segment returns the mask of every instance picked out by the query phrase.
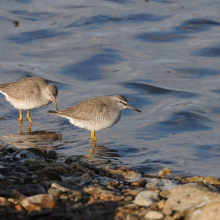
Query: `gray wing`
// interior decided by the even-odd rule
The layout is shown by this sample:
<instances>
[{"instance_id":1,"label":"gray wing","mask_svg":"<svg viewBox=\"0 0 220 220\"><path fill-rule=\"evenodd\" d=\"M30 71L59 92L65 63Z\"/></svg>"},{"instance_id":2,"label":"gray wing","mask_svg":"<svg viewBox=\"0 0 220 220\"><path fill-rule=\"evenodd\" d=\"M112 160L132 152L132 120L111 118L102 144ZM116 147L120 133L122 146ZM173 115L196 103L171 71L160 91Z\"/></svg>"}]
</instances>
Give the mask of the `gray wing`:
<instances>
[{"instance_id":1,"label":"gray wing","mask_svg":"<svg viewBox=\"0 0 220 220\"><path fill-rule=\"evenodd\" d=\"M75 119L84 120L89 120L87 121L94 119L94 117L97 117L97 115L103 115L107 111L108 105L106 104L101 100L97 98L91 98L93 99L89 99L77 104L74 106L57 112L58 115L66 117L70 117Z\"/></svg>"},{"instance_id":2,"label":"gray wing","mask_svg":"<svg viewBox=\"0 0 220 220\"><path fill-rule=\"evenodd\" d=\"M40 88L37 83L30 79L31 80L25 80L29 78L25 78L16 82L1 84L0 85L0 90L5 93L9 96L13 98L21 100L30 98L31 97L35 97L39 95L40 95Z\"/></svg>"}]
</instances>

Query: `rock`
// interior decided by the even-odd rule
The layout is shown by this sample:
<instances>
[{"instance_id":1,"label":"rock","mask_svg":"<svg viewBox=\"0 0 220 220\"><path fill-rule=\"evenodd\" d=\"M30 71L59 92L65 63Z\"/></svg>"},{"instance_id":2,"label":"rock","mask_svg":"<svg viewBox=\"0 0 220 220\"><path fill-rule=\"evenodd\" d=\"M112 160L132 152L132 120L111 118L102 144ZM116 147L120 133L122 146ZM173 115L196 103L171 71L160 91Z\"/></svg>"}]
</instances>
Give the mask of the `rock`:
<instances>
[{"instance_id":1,"label":"rock","mask_svg":"<svg viewBox=\"0 0 220 220\"><path fill-rule=\"evenodd\" d=\"M60 196L62 193L62 191L58 189L55 188L51 188L48 190L48 194L53 195L55 197L60 197Z\"/></svg>"},{"instance_id":2,"label":"rock","mask_svg":"<svg viewBox=\"0 0 220 220\"><path fill-rule=\"evenodd\" d=\"M154 203L158 201L159 200L158 196L158 192L152 191L143 191L139 193L135 198L134 203L140 206L149 206Z\"/></svg>"},{"instance_id":3,"label":"rock","mask_svg":"<svg viewBox=\"0 0 220 220\"><path fill-rule=\"evenodd\" d=\"M109 165L108 167L107 165L106 170L107 175L108 175L112 178L121 179L130 180L132 179L137 180L141 178L141 174L134 171L124 166L122 166L116 169L110 169Z\"/></svg>"},{"instance_id":4,"label":"rock","mask_svg":"<svg viewBox=\"0 0 220 220\"><path fill-rule=\"evenodd\" d=\"M171 190L171 194L170 195L164 206L163 211L166 215L171 215L173 211L177 211L184 212L188 210L193 208L205 206L207 204L211 202L220 202L220 193L210 191L210 190L206 188L201 186L189 185L184 185L175 188Z\"/></svg>"},{"instance_id":5,"label":"rock","mask_svg":"<svg viewBox=\"0 0 220 220\"><path fill-rule=\"evenodd\" d=\"M185 180L187 183L192 182L202 182L206 184L209 184L207 183L215 185L220 185L220 181L216 178L210 176L202 177L196 176L191 177L185 178Z\"/></svg>"},{"instance_id":6,"label":"rock","mask_svg":"<svg viewBox=\"0 0 220 220\"><path fill-rule=\"evenodd\" d=\"M51 209L55 207L56 203L54 197L52 195L44 194L39 194L34 196L28 197L22 200L21 205L26 209L24 210L31 211L41 211L42 208L49 208Z\"/></svg>"},{"instance_id":7,"label":"rock","mask_svg":"<svg viewBox=\"0 0 220 220\"><path fill-rule=\"evenodd\" d=\"M57 159L58 156L57 155L56 151L52 150L49 150L47 153L48 160L49 159Z\"/></svg>"},{"instance_id":8,"label":"rock","mask_svg":"<svg viewBox=\"0 0 220 220\"><path fill-rule=\"evenodd\" d=\"M162 220L176 220L171 216L164 216L166 217Z\"/></svg>"},{"instance_id":9,"label":"rock","mask_svg":"<svg viewBox=\"0 0 220 220\"><path fill-rule=\"evenodd\" d=\"M56 183L52 183L51 186L51 188L54 188L60 190L60 191L65 193L66 192L71 192L71 195L75 197L81 197L82 195L80 191L70 189L62 186Z\"/></svg>"},{"instance_id":10,"label":"rock","mask_svg":"<svg viewBox=\"0 0 220 220\"><path fill-rule=\"evenodd\" d=\"M158 172L158 176L164 178L165 178L166 175L172 175L172 172L170 168L167 167L162 170Z\"/></svg>"},{"instance_id":11,"label":"rock","mask_svg":"<svg viewBox=\"0 0 220 220\"><path fill-rule=\"evenodd\" d=\"M10 202L8 202L8 200L6 198L2 197L0 197L0 206L9 207L10 207Z\"/></svg>"},{"instance_id":12,"label":"rock","mask_svg":"<svg viewBox=\"0 0 220 220\"><path fill-rule=\"evenodd\" d=\"M126 218L125 220L139 220L139 219L138 215L134 214L128 214L127 213Z\"/></svg>"},{"instance_id":13,"label":"rock","mask_svg":"<svg viewBox=\"0 0 220 220\"><path fill-rule=\"evenodd\" d=\"M40 174L44 174L49 180L62 181L62 177L59 175L53 172L46 170L41 170L37 172Z\"/></svg>"},{"instance_id":14,"label":"rock","mask_svg":"<svg viewBox=\"0 0 220 220\"><path fill-rule=\"evenodd\" d=\"M164 198L168 198L170 196L171 190L170 189L168 190L164 190L159 193L160 196Z\"/></svg>"},{"instance_id":15,"label":"rock","mask_svg":"<svg viewBox=\"0 0 220 220\"><path fill-rule=\"evenodd\" d=\"M157 204L157 205L159 209L163 209L163 208L165 204L165 200L164 199L160 200Z\"/></svg>"},{"instance_id":16,"label":"rock","mask_svg":"<svg viewBox=\"0 0 220 220\"><path fill-rule=\"evenodd\" d=\"M159 220L163 218L165 216L163 214L157 211L155 211L151 210L147 212L145 216L145 219L155 220Z\"/></svg>"},{"instance_id":17,"label":"rock","mask_svg":"<svg viewBox=\"0 0 220 220\"><path fill-rule=\"evenodd\" d=\"M125 202L128 202L132 200L132 196L126 196L124 199Z\"/></svg>"},{"instance_id":18,"label":"rock","mask_svg":"<svg viewBox=\"0 0 220 220\"><path fill-rule=\"evenodd\" d=\"M146 179L141 179L137 180L131 181L131 183L133 186L138 187L145 186L146 184Z\"/></svg>"},{"instance_id":19,"label":"rock","mask_svg":"<svg viewBox=\"0 0 220 220\"><path fill-rule=\"evenodd\" d=\"M92 178L89 174L85 173L79 178L79 180L81 185L82 185L92 180Z\"/></svg>"},{"instance_id":20,"label":"rock","mask_svg":"<svg viewBox=\"0 0 220 220\"><path fill-rule=\"evenodd\" d=\"M220 201L216 202L212 202L204 207L200 209L196 209L191 212L188 216L188 220L220 220Z\"/></svg>"},{"instance_id":21,"label":"rock","mask_svg":"<svg viewBox=\"0 0 220 220\"><path fill-rule=\"evenodd\" d=\"M0 164L0 174L4 175L8 173L8 171L7 167L4 167L4 166Z\"/></svg>"},{"instance_id":22,"label":"rock","mask_svg":"<svg viewBox=\"0 0 220 220\"><path fill-rule=\"evenodd\" d=\"M117 193L108 190L104 190L100 188L94 187L89 187L82 189L87 193L93 196L102 199L100 200L105 200L120 201L124 199L124 197L116 194Z\"/></svg>"}]
</instances>

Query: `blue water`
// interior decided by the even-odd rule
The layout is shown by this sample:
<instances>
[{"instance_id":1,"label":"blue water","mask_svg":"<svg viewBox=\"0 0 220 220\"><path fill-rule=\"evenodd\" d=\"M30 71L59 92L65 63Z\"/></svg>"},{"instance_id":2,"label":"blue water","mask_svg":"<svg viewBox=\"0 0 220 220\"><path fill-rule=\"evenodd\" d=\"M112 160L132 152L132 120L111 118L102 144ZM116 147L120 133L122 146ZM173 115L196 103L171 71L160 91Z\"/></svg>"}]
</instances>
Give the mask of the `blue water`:
<instances>
[{"instance_id":1,"label":"blue water","mask_svg":"<svg viewBox=\"0 0 220 220\"><path fill-rule=\"evenodd\" d=\"M26 117L22 129L24 135L19 135L17 117L19 113L0 94L0 117L6 118L0 121L1 133L0 137L2 143L17 146L23 143L21 147L34 145L57 150L58 154L68 156L79 155L83 158L93 163L105 165L123 165L149 173L155 174L165 167L169 167L173 172L173 176L210 175L220 178L219 166L220 138L220 61L220 18L219 14L220 2L215 0L183 1L157 0L147 1L117 0L89 0L72 1L68 0L58 1L47 0L43 1L7 1L1 2L0 15L0 70L1 78L0 83L14 81L24 77L35 76L43 77L58 87L59 93L57 100L59 109L64 109L88 98L96 96L119 94L126 96L130 104L141 110L142 114L129 110L125 110L121 119L115 126L109 129L97 132L99 144L92 158L86 157L91 148L89 131L73 126L66 119L47 114L49 110L54 110L54 105L50 105L31 111L33 121L32 134L27 134L28 121ZM13 20L19 20L19 26L15 27ZM58 138L51 138L50 131Z\"/></svg>"}]
</instances>

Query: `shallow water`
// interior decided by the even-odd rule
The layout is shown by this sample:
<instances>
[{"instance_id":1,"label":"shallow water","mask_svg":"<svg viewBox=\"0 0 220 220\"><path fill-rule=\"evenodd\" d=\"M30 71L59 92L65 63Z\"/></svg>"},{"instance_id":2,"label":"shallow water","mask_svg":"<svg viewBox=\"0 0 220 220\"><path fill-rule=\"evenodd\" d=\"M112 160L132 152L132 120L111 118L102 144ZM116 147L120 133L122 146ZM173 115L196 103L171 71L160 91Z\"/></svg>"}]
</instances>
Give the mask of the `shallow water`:
<instances>
[{"instance_id":1,"label":"shallow water","mask_svg":"<svg viewBox=\"0 0 220 220\"><path fill-rule=\"evenodd\" d=\"M0 11L0 59L1 83L14 81L26 76L37 76L42 77L54 83L59 88L59 94L57 100L59 109L67 108L87 98L96 96L118 94L126 96L130 104L141 110L142 114L129 110L125 110L119 123L110 129L97 132L99 144L93 157L88 159L98 164L110 164L123 165L154 174L163 168L169 166L172 170L174 175L211 175L219 178L220 132L220 89L219 85L220 65L220 21L219 14L220 2L215 0L183 1L156 0L148 1L113 0L73 1L68 0L56 1L49 0L43 1L23 0L25 1L2 1ZM69 155L87 155L91 148L89 131L73 126L66 119L47 114L49 110L54 110L53 104L31 111L32 118L34 122L32 129L33 133L31 138L25 133L28 126L28 121L26 117L22 128L24 135L19 135L19 126L17 120L18 112L0 95L0 116L6 119L0 121L2 141L21 142L26 138L36 145L55 148L60 154ZM19 20L19 26L15 27L13 20ZM57 139L51 139L51 133L58 137ZM49 138L44 140L47 131Z\"/></svg>"}]
</instances>

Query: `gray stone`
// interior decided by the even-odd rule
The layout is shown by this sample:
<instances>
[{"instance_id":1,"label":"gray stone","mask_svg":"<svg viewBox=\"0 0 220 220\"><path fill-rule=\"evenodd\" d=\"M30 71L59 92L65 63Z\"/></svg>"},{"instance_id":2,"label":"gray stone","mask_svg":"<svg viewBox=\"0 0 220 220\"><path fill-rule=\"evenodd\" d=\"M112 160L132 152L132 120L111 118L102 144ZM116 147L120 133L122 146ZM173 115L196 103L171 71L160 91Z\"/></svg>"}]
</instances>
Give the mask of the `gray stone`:
<instances>
[{"instance_id":1,"label":"gray stone","mask_svg":"<svg viewBox=\"0 0 220 220\"><path fill-rule=\"evenodd\" d=\"M158 193L159 192L151 191L143 191L139 193L135 198L134 203L140 206L149 206L154 203L158 201L159 200Z\"/></svg>"}]
</instances>

